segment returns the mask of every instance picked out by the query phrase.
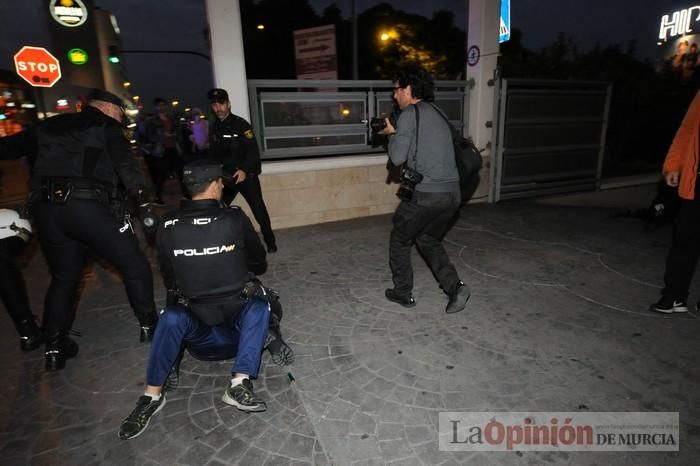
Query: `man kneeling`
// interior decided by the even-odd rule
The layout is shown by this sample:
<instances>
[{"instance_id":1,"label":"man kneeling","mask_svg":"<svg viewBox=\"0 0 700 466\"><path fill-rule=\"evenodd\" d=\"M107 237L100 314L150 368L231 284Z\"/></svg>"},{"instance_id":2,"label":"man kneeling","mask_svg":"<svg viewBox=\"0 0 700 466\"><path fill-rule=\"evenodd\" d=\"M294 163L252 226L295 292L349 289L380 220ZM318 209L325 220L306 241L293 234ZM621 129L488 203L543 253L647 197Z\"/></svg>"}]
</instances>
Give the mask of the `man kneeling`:
<instances>
[{"instance_id":1,"label":"man kneeling","mask_svg":"<svg viewBox=\"0 0 700 466\"><path fill-rule=\"evenodd\" d=\"M250 221L241 210L224 206L220 201L224 185L221 164L209 161L199 160L185 166L183 180L193 199L182 201L180 209L165 215L159 226L156 238L160 267L169 296L167 306L161 313L148 358L147 385L135 408L120 426L119 437L123 439L134 438L143 432L151 419L165 404L164 386L172 388L173 378L177 379L179 360L185 347L196 360L221 360L235 357L230 383L221 400L243 411L257 412L266 410L265 402L256 398L250 378L257 378L263 349L267 346L271 350L273 363L287 364L294 358L291 350L281 339L277 319L271 317L270 303L277 299L256 281L250 284L250 274L263 274L267 268L266 252ZM267 332L272 318L274 331Z\"/></svg>"}]
</instances>

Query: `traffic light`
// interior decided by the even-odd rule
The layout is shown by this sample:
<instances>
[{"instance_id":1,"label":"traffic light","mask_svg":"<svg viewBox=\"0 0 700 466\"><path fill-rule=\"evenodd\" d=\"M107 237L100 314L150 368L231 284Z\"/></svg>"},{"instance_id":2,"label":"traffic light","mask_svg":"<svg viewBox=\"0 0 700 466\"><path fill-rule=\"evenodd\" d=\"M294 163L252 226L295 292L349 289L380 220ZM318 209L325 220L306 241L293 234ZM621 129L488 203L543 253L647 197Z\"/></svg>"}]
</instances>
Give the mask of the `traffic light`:
<instances>
[{"instance_id":1,"label":"traffic light","mask_svg":"<svg viewBox=\"0 0 700 466\"><path fill-rule=\"evenodd\" d=\"M121 60L120 59L119 48L116 46L108 46L108 61L113 64L119 64Z\"/></svg>"}]
</instances>

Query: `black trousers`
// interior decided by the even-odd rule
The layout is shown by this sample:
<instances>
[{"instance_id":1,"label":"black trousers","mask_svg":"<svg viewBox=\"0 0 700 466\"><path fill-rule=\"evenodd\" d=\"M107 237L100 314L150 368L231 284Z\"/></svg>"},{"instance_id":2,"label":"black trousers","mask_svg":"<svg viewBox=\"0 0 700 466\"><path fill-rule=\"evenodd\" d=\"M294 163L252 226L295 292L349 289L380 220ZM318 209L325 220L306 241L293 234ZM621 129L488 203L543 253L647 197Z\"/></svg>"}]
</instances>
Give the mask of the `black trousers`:
<instances>
[{"instance_id":1,"label":"black trousers","mask_svg":"<svg viewBox=\"0 0 700 466\"><path fill-rule=\"evenodd\" d=\"M113 264L122 276L130 305L140 322L145 325L151 324L156 316L153 292L153 279L150 266L132 231L116 221L108 206L92 200L70 199L67 204L53 204L46 202L37 202L32 208L39 239L50 270L51 282L45 298L43 326L46 333L67 332L71 328L77 306L77 294L88 249Z\"/></svg>"},{"instance_id":2,"label":"black trousers","mask_svg":"<svg viewBox=\"0 0 700 466\"><path fill-rule=\"evenodd\" d=\"M679 211L674 224L672 243L667 257L664 280L665 284L663 295L677 300L685 301L688 296L690 285L700 257L700 184L696 178L695 196L693 200L681 199Z\"/></svg>"},{"instance_id":3,"label":"black trousers","mask_svg":"<svg viewBox=\"0 0 700 466\"><path fill-rule=\"evenodd\" d=\"M422 256L445 292L449 294L456 290L459 282L459 277L442 244L442 240L459 208L459 193L427 193L415 191L411 201L401 201L393 216L393 228L390 235L390 264L395 292L402 296L409 296L413 288L413 271L411 263L411 249L414 242Z\"/></svg>"},{"instance_id":4,"label":"black trousers","mask_svg":"<svg viewBox=\"0 0 700 466\"><path fill-rule=\"evenodd\" d=\"M273 232L271 226L270 218L265 204L263 198L260 182L258 176L253 174L248 174L245 180L240 184L227 183L223 192L223 200L226 205L230 204L235 198L238 193L240 192L248 204L253 214L255 219L260 226L264 241L268 247L276 245L276 240Z\"/></svg>"},{"instance_id":5,"label":"black trousers","mask_svg":"<svg viewBox=\"0 0 700 466\"><path fill-rule=\"evenodd\" d=\"M20 331L20 322L34 319L30 307L25 281L16 260L18 254L25 245L25 243L20 237L15 236L6 238L0 240L0 297L18 332Z\"/></svg>"}]
</instances>

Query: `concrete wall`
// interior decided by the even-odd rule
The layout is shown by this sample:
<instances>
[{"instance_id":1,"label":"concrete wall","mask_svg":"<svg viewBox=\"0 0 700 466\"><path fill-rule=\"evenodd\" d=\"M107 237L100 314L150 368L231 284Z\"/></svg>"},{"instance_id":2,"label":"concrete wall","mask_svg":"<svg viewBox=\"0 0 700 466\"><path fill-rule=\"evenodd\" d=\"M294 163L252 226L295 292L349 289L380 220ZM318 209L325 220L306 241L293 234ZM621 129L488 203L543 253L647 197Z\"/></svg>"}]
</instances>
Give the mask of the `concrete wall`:
<instances>
[{"instance_id":1,"label":"concrete wall","mask_svg":"<svg viewBox=\"0 0 700 466\"><path fill-rule=\"evenodd\" d=\"M260 178L264 197L271 219L273 229L278 229L389 213L393 212L398 203L398 199L395 194L399 185L387 183L386 155L372 155L335 158L263 163L263 172ZM242 196L237 196L234 204L240 205L254 222L253 217Z\"/></svg>"}]
</instances>

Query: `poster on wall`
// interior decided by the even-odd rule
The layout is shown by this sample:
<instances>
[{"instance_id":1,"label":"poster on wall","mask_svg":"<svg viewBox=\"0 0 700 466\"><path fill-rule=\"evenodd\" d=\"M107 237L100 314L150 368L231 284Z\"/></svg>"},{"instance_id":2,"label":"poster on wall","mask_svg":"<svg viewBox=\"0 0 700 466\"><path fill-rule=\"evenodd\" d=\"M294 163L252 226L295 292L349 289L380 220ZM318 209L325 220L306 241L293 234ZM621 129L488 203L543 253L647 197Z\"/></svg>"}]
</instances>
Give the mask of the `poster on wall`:
<instances>
[{"instance_id":1,"label":"poster on wall","mask_svg":"<svg viewBox=\"0 0 700 466\"><path fill-rule=\"evenodd\" d=\"M660 23L659 35L657 43L661 49L662 69L677 73L685 80L691 79L696 73L700 73L700 55L698 51L700 44L700 5L695 5L684 9L671 12L662 16Z\"/></svg>"}]
</instances>

